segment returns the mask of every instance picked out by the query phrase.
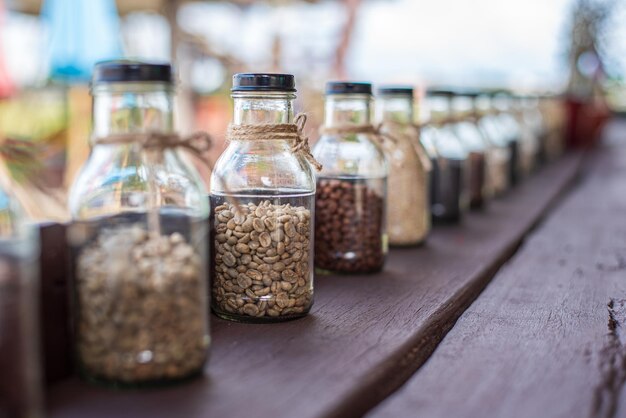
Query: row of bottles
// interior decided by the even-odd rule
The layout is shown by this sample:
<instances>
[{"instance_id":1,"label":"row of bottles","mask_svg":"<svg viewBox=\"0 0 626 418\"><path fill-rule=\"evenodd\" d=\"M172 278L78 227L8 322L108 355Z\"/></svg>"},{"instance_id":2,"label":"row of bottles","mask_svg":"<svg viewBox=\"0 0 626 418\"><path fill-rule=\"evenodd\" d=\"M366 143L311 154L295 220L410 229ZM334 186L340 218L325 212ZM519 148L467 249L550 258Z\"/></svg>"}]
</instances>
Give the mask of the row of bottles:
<instances>
[{"instance_id":1,"label":"row of bottles","mask_svg":"<svg viewBox=\"0 0 626 418\"><path fill-rule=\"evenodd\" d=\"M295 77L284 74L236 74L233 79L234 117L228 132L228 145L213 169L210 188L207 192L194 165L180 155L181 148L200 156L209 144L203 136L182 138L173 131L174 76L170 65L113 60L96 65L93 78L93 129L91 154L71 190L69 204L73 220L68 230L73 280L73 316L78 370L87 379L116 386L139 386L185 379L201 373L210 347L208 306L221 318L245 322L275 322L306 316L314 301L314 271L359 274L382 270L389 247L418 245L426 241L432 221L457 222L468 208L480 208L560 152L557 136L546 124L547 117L534 98L513 98L509 96L435 89L428 91L420 106L420 124L414 124L414 93L412 87L385 87L378 90L376 103L370 83L333 82L327 84L324 121L318 141L311 150L305 135L305 117L294 113ZM12 289L32 283L29 245L8 246L0 254L0 286ZM20 241L12 220L0 212L0 233L13 243ZM1 299L0 309L26 309ZM8 204L0 193L0 210Z\"/></svg>"},{"instance_id":2,"label":"row of bottles","mask_svg":"<svg viewBox=\"0 0 626 418\"><path fill-rule=\"evenodd\" d=\"M446 89L429 89L421 105L421 141L428 151L433 165L430 196L433 222L458 222L466 210L483 208L489 199L502 194L519 183L539 166L558 156L562 152L561 133L554 134L545 121L549 118L541 111L536 97L514 97L507 93L495 92L458 91Z\"/></svg>"}]
</instances>

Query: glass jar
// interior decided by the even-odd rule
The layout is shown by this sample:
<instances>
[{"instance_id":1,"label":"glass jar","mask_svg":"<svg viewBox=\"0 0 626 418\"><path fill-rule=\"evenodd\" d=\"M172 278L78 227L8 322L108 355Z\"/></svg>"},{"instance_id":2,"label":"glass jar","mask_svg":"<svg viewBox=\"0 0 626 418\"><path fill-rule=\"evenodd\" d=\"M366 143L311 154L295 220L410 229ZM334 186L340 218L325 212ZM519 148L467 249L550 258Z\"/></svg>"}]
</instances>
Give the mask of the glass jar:
<instances>
[{"instance_id":1,"label":"glass jar","mask_svg":"<svg viewBox=\"0 0 626 418\"><path fill-rule=\"evenodd\" d=\"M93 105L92 151L70 191L69 204L73 221L67 232L72 256L76 353L79 371L87 379L117 386L135 386L171 382L200 374L206 361L209 344L208 317L207 237L208 207L207 193L194 167L184 162L175 147L164 145L149 146L149 138L155 139L154 135L173 137L173 78L170 64L153 64L128 61L109 61L96 64L92 83Z\"/></svg>"},{"instance_id":2,"label":"glass jar","mask_svg":"<svg viewBox=\"0 0 626 418\"><path fill-rule=\"evenodd\" d=\"M451 110L449 92L435 89L428 89L422 108L422 119L428 121L426 126L421 127L421 141L430 152L433 165L430 200L432 217L433 221L441 223L458 222L469 205L468 182L469 177L468 160L468 153L464 146L456 135L450 123Z\"/></svg>"},{"instance_id":3,"label":"glass jar","mask_svg":"<svg viewBox=\"0 0 626 418\"><path fill-rule=\"evenodd\" d=\"M40 363L39 318L39 278L37 266L39 249L38 239L33 227L27 225L17 201L0 186L0 413L0 417L43 417L43 407L42 380ZM7 172L2 172L2 176L6 178Z\"/></svg>"},{"instance_id":4,"label":"glass jar","mask_svg":"<svg viewBox=\"0 0 626 418\"><path fill-rule=\"evenodd\" d=\"M511 113L515 119L519 128L520 173L522 177L526 177L530 175L537 166L537 155L539 147L540 134L539 129L540 121L536 120L536 115L526 104L526 100L523 96L516 95L512 100L512 109Z\"/></svg>"},{"instance_id":5,"label":"glass jar","mask_svg":"<svg viewBox=\"0 0 626 418\"><path fill-rule=\"evenodd\" d=\"M537 168L545 163L546 159L544 151L545 149L546 135L545 124L538 105L539 102L536 96L526 94L520 97L519 96L520 114L521 122L527 126L534 139L533 148L533 168Z\"/></svg>"},{"instance_id":6,"label":"glass jar","mask_svg":"<svg viewBox=\"0 0 626 418\"><path fill-rule=\"evenodd\" d=\"M483 207L491 193L487 179L487 167L491 149L490 145L485 139L474 122L473 101L474 94L471 92L455 92L451 99L452 119L453 119L452 128L465 147L468 152L469 184L469 202L470 208L479 209Z\"/></svg>"},{"instance_id":7,"label":"glass jar","mask_svg":"<svg viewBox=\"0 0 626 418\"><path fill-rule=\"evenodd\" d=\"M497 196L503 194L509 187L510 165L510 149L506 134L501 127L497 119L497 112L492 106L491 99L489 94L480 93L474 99L474 112L477 126L481 133L491 144L487 167L487 186L493 196Z\"/></svg>"},{"instance_id":8,"label":"glass jar","mask_svg":"<svg viewBox=\"0 0 626 418\"><path fill-rule=\"evenodd\" d=\"M405 246L421 244L426 238L430 229L429 181L430 173L430 161L419 157L418 152L422 152L421 147L416 147L415 143L419 142L418 132L413 125L413 87L379 87L377 103L377 121L383 124L383 129L394 139L383 142L389 168L388 181L387 212L387 230L389 238L389 244L393 246Z\"/></svg>"},{"instance_id":9,"label":"glass jar","mask_svg":"<svg viewBox=\"0 0 626 418\"><path fill-rule=\"evenodd\" d=\"M493 106L498 111L496 120L508 144L510 152L509 175L509 186L513 187L519 183L521 179L521 168L522 162L520 144L521 131L518 123L512 113L512 102L510 94L501 92L495 94L492 99Z\"/></svg>"},{"instance_id":10,"label":"glass jar","mask_svg":"<svg viewBox=\"0 0 626 418\"><path fill-rule=\"evenodd\" d=\"M546 134L545 149L546 161L552 161L559 157L565 149L566 110L560 97L548 94L541 97L539 104L539 109L542 115L544 121Z\"/></svg>"},{"instance_id":11,"label":"glass jar","mask_svg":"<svg viewBox=\"0 0 626 418\"><path fill-rule=\"evenodd\" d=\"M277 322L305 316L309 311L313 302L313 248L315 181L311 166L302 154L293 150L293 141L283 138L276 130L280 126L294 123L293 104L296 94L294 76L286 74L236 74L233 78L234 117L232 126L239 129L229 139L229 144L216 163L211 182L211 198L213 210L211 222L214 249L211 258L214 277L212 288L213 297L212 308L217 315L225 319L244 322ZM264 127L270 130L267 134L260 132Z\"/></svg>"},{"instance_id":12,"label":"glass jar","mask_svg":"<svg viewBox=\"0 0 626 418\"><path fill-rule=\"evenodd\" d=\"M344 273L363 273L379 271L383 268L388 245L386 231L387 164L379 138L373 131L371 123L372 97L372 86L368 83L332 82L326 84L325 117L323 132L313 149L314 156L324 167L317 175L315 248L316 266L322 271Z\"/></svg>"}]
</instances>

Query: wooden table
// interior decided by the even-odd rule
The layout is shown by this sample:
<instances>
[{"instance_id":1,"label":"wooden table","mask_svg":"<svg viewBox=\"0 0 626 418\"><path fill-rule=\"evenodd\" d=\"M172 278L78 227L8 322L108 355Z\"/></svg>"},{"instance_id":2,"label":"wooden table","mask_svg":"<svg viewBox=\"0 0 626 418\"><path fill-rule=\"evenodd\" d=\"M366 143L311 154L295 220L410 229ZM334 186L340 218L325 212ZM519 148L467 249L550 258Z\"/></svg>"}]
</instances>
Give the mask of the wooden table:
<instances>
[{"instance_id":1,"label":"wooden table","mask_svg":"<svg viewBox=\"0 0 626 418\"><path fill-rule=\"evenodd\" d=\"M385 271L373 275L316 277L316 303L308 318L282 324L250 325L231 323L212 318L213 352L204 377L183 385L160 389L133 391L117 391L91 386L73 378L54 384L48 391L49 414L53 417L295 417L371 417L506 416L601 416L616 405L625 374L626 350L621 325L626 316L622 300L626 298L626 143L604 147L585 160L582 153L571 153L542 170L507 195L492 202L486 211L468 214L461 225L435 228L425 247L391 251ZM611 310L605 305L614 299Z\"/></svg>"}]
</instances>

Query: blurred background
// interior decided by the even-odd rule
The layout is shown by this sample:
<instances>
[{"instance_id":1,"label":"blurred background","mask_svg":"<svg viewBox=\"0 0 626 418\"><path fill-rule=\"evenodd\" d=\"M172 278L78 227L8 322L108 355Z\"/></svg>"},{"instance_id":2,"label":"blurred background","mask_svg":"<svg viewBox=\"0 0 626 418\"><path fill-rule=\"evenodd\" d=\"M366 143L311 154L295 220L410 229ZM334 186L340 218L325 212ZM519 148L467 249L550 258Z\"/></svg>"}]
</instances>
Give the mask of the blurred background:
<instances>
[{"instance_id":1,"label":"blurred background","mask_svg":"<svg viewBox=\"0 0 626 418\"><path fill-rule=\"evenodd\" d=\"M327 80L351 79L364 82L412 84L421 90L436 85L510 90L515 92L558 96L567 110L570 126L570 142L577 143L575 135L589 135L579 126L582 120L626 112L626 0L301 0L233 0L229 1L135 0L0 0L0 156L11 162L4 145L20 139L19 153L28 154L30 145L37 148L37 157L26 164L8 164L13 176L35 192L58 201L89 152L91 102L88 84L94 62L121 57L174 62L179 78L177 122L182 134L205 129L217 140L211 157L215 159L223 147L223 135L231 117L230 85L233 72L286 72L296 74L298 87L298 108L310 114L310 133L321 122L324 84ZM52 202L48 204L40 217L55 218Z\"/></svg>"}]
</instances>

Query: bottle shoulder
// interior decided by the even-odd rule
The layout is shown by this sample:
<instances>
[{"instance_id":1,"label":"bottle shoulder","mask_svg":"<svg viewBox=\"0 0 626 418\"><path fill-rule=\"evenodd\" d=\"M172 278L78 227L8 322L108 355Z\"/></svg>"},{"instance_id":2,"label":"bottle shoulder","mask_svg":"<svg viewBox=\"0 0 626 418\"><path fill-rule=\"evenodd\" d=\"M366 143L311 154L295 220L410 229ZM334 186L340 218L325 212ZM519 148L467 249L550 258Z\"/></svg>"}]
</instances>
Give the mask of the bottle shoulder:
<instances>
[{"instance_id":1,"label":"bottle shoulder","mask_svg":"<svg viewBox=\"0 0 626 418\"><path fill-rule=\"evenodd\" d=\"M436 128L433 133L433 142L437 152L438 156L451 159L458 159L462 160L467 158L467 150L459 137L450 125L445 125Z\"/></svg>"},{"instance_id":2,"label":"bottle shoulder","mask_svg":"<svg viewBox=\"0 0 626 418\"><path fill-rule=\"evenodd\" d=\"M275 143L280 141L262 141L263 143L256 141L232 141L220 156L217 161L211 176L211 193L220 193L229 192L233 193L244 192L251 190L279 190L289 193L306 193L315 191L315 178L312 167L301 152L295 152L289 143Z\"/></svg>"},{"instance_id":3,"label":"bottle shoulder","mask_svg":"<svg viewBox=\"0 0 626 418\"><path fill-rule=\"evenodd\" d=\"M475 123L468 121L461 121L456 123L455 123L453 127L456 133L467 149L473 151L485 151L489 146L489 145Z\"/></svg>"},{"instance_id":4,"label":"bottle shoulder","mask_svg":"<svg viewBox=\"0 0 626 418\"><path fill-rule=\"evenodd\" d=\"M113 215L123 212L144 212L155 206L182 210L193 216L204 216L208 213L207 192L198 172L192 164L185 161L176 150L166 149L158 156L147 159L143 152L135 147L127 147L124 151L107 149L96 145L69 190L69 207L72 218L79 219Z\"/></svg>"},{"instance_id":5,"label":"bottle shoulder","mask_svg":"<svg viewBox=\"0 0 626 418\"><path fill-rule=\"evenodd\" d=\"M385 153L379 139L373 135L360 133L347 135L322 135L315 144L312 151L314 156L323 166L322 175L353 175L367 177L387 177L388 169Z\"/></svg>"}]
</instances>

